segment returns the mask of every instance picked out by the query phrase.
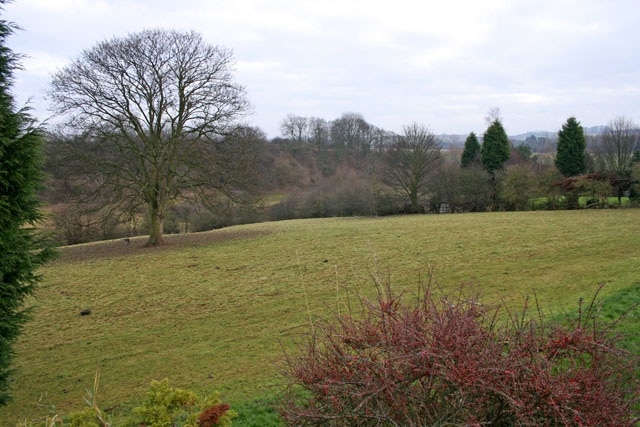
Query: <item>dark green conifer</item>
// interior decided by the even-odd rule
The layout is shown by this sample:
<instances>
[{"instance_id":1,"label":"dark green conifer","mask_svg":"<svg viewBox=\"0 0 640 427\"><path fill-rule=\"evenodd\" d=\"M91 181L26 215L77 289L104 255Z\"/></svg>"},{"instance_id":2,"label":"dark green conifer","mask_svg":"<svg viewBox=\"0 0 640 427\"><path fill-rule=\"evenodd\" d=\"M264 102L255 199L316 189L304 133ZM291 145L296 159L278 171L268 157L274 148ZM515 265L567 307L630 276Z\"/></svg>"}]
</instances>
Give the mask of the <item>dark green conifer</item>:
<instances>
[{"instance_id":1,"label":"dark green conifer","mask_svg":"<svg viewBox=\"0 0 640 427\"><path fill-rule=\"evenodd\" d=\"M555 163L559 171L566 177L574 176L586 173L586 163L585 158L586 142L583 129L579 122L574 117L570 117L558 133L558 141L556 158Z\"/></svg>"},{"instance_id":2,"label":"dark green conifer","mask_svg":"<svg viewBox=\"0 0 640 427\"><path fill-rule=\"evenodd\" d=\"M35 232L34 225L41 217L38 207L37 191L42 181L41 156L41 132L25 109L16 109L11 90L14 70L18 67L19 56L6 46L7 39L12 33L16 26L4 20L0 20L0 404L6 404L9 399L9 388L13 350L13 346L27 317L24 307L25 300L33 291L38 281L36 270L51 254L50 250L38 248L39 244ZM0 12L7 1L0 0Z\"/></svg>"},{"instance_id":3,"label":"dark green conifer","mask_svg":"<svg viewBox=\"0 0 640 427\"><path fill-rule=\"evenodd\" d=\"M474 132L471 132L466 139L464 147L461 158L461 167L464 168L480 163L480 153L481 147L478 141L477 137Z\"/></svg>"},{"instance_id":4,"label":"dark green conifer","mask_svg":"<svg viewBox=\"0 0 640 427\"><path fill-rule=\"evenodd\" d=\"M510 144L508 138L500 120L495 119L485 132L483 138L483 143L481 149L481 158L484 169L488 172L493 175L499 170L503 169L505 162L509 159L510 153Z\"/></svg>"}]
</instances>

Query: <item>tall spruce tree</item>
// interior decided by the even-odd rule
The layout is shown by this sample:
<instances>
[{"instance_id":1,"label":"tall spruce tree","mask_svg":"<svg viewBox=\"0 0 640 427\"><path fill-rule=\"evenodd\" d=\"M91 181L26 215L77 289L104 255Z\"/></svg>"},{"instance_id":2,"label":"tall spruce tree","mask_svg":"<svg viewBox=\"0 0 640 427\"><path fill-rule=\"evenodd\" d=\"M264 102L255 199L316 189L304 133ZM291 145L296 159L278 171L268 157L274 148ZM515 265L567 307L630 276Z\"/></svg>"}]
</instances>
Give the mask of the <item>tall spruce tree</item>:
<instances>
[{"instance_id":1,"label":"tall spruce tree","mask_svg":"<svg viewBox=\"0 0 640 427\"><path fill-rule=\"evenodd\" d=\"M502 124L499 119L495 119L484 133L483 142L481 149L481 159L484 169L488 172L493 175L499 170L503 169L505 162L509 159L510 153L510 144L507 136Z\"/></svg>"},{"instance_id":2,"label":"tall spruce tree","mask_svg":"<svg viewBox=\"0 0 640 427\"><path fill-rule=\"evenodd\" d=\"M461 167L466 168L471 166L475 164L479 164L480 160L480 153L481 147L478 141L477 137L473 131L468 136L465 141L464 147L461 158Z\"/></svg>"},{"instance_id":3,"label":"tall spruce tree","mask_svg":"<svg viewBox=\"0 0 640 427\"><path fill-rule=\"evenodd\" d=\"M558 138L557 151L555 163L559 171L566 177L574 176L582 174L586 172L586 163L585 158L586 142L583 129L579 122L573 117L569 117L558 133Z\"/></svg>"},{"instance_id":4,"label":"tall spruce tree","mask_svg":"<svg viewBox=\"0 0 640 427\"><path fill-rule=\"evenodd\" d=\"M7 39L12 33L15 27L12 23L0 19L0 404L4 405L9 401L10 393L9 389L13 351L13 347L27 317L24 307L25 298L33 292L38 280L35 270L52 255L50 250L40 248L34 228L35 223L42 217L38 209L37 191L41 183L41 133L25 109L16 109L11 90L14 72L18 66L19 55L15 54L6 44ZM0 13L7 1L0 0Z\"/></svg>"}]
</instances>

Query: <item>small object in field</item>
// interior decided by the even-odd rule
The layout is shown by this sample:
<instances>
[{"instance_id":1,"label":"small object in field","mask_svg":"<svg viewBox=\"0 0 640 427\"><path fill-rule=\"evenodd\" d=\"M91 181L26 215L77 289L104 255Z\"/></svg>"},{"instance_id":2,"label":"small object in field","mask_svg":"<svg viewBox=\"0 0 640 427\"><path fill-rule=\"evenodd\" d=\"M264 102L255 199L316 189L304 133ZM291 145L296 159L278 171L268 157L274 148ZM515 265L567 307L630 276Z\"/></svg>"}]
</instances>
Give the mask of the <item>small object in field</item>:
<instances>
[{"instance_id":1,"label":"small object in field","mask_svg":"<svg viewBox=\"0 0 640 427\"><path fill-rule=\"evenodd\" d=\"M89 309L85 309L80 312L81 317L82 316L85 316L91 314L91 310Z\"/></svg>"},{"instance_id":2,"label":"small object in field","mask_svg":"<svg viewBox=\"0 0 640 427\"><path fill-rule=\"evenodd\" d=\"M128 238L124 238L123 241L126 245L129 245L130 243L130 239Z\"/></svg>"}]
</instances>

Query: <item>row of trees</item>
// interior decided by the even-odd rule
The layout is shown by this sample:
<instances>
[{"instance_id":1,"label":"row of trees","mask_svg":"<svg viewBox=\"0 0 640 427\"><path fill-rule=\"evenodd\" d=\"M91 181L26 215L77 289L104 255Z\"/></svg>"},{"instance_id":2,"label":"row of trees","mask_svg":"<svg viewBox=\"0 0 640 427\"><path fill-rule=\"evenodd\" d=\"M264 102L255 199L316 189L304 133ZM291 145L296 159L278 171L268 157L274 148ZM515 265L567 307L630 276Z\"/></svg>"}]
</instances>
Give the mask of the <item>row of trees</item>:
<instances>
[{"instance_id":1,"label":"row of trees","mask_svg":"<svg viewBox=\"0 0 640 427\"><path fill-rule=\"evenodd\" d=\"M634 176L633 169L638 151L638 127L625 117L615 118L600 136L587 138L580 123L572 117L564 124L552 146L557 153L533 153L531 147L525 144L515 146L506 135L498 109L489 113L487 131L480 138L473 133L467 137L462 153L450 146L444 150L438 138L421 125L423 132L430 134L433 158L440 159L431 163L426 173L412 174L408 161L402 170L394 170L393 154L401 151L406 158L419 151L406 144L413 138L408 126L401 135L387 133L389 137L381 149L369 152L366 164L380 173L365 173L372 187L381 188L376 182L400 189L410 203L401 211L439 211L444 204L446 211L481 211L493 209L517 209L575 207L581 195L592 199L594 203L604 204L608 196L633 196L637 191L638 171ZM361 196L350 198L367 207L359 213L374 212L378 214L398 212L398 206L389 209L389 199L381 196L379 191L368 189L370 202L363 204ZM420 191L410 196L408 184L417 184ZM354 209L334 209L333 214L341 215ZM309 213L314 216L327 214L328 208ZM333 144L330 140L328 145L317 150L330 151ZM302 205L320 205L317 199ZM330 201L339 203L348 197L341 197ZM408 180L409 176L420 178L412 183ZM368 190L360 184L358 189L360 193Z\"/></svg>"},{"instance_id":2,"label":"row of trees","mask_svg":"<svg viewBox=\"0 0 640 427\"><path fill-rule=\"evenodd\" d=\"M564 176L572 176L587 172L588 166L588 154L600 162L595 168L621 173L627 172L634 154L638 149L638 125L624 117L615 118L592 143L590 154L587 150L587 140L582 127L575 117L570 117L558 133L559 144L558 151L559 159L557 164ZM368 152L372 150L380 152L393 144L399 136L367 122L360 113L344 113L340 118L331 120L315 117L305 117L289 114L280 124L282 138L275 138L274 142L309 143L320 146L331 146L335 148L350 148L354 151ZM485 155L483 165L487 170L498 170L509 157L510 142L503 128L499 108L490 111L486 119L490 127L482 139L488 137L490 141L485 146ZM472 132L465 143L465 149L462 154L461 165L465 167L474 162L480 162L481 146L477 136ZM527 141L516 148L526 155L527 151L536 150ZM572 167L570 162L576 162Z\"/></svg>"},{"instance_id":3,"label":"row of trees","mask_svg":"<svg viewBox=\"0 0 640 427\"><path fill-rule=\"evenodd\" d=\"M591 146L587 148L587 138L579 121L574 117L570 117L558 132L556 165L562 174L567 177L574 176L586 173L591 169L623 174L628 173L636 152L640 149L638 136L640 127L624 116L613 119L603 130L602 134L593 139ZM380 153L394 144L401 136L367 122L360 113L344 113L340 118L331 120L315 117L305 117L289 114L280 124L282 138L276 138L273 142L306 143L337 149L345 148L352 152L366 153L372 151ZM512 147L528 158L534 149L526 142L514 148L503 127L499 109L492 109L486 119L490 126L480 141L475 133L470 133L466 140L460 161L462 167L481 165L491 173L501 170L510 156ZM481 141L487 140L486 144L481 145Z\"/></svg>"},{"instance_id":4,"label":"row of trees","mask_svg":"<svg viewBox=\"0 0 640 427\"><path fill-rule=\"evenodd\" d=\"M394 134L367 122L360 113L344 113L337 119L330 121L316 117L304 117L290 114L280 123L281 135L287 141L297 143L309 143L319 146L331 146L338 150L359 153L366 153L373 150L379 151L390 144L395 138Z\"/></svg>"}]
</instances>

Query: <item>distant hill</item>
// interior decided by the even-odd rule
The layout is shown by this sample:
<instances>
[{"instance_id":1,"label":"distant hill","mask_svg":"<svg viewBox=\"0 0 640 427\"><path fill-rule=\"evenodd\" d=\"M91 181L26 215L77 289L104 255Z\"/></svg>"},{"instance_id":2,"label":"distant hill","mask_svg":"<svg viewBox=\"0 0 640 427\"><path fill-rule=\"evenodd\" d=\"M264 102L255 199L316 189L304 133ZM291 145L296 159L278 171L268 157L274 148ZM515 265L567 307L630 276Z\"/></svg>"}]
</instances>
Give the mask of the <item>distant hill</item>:
<instances>
[{"instance_id":1,"label":"distant hill","mask_svg":"<svg viewBox=\"0 0 640 427\"><path fill-rule=\"evenodd\" d=\"M600 126L596 126L585 128L584 129L586 135L590 135L594 136L597 135L602 134L607 127L608 126L601 125Z\"/></svg>"},{"instance_id":2,"label":"distant hill","mask_svg":"<svg viewBox=\"0 0 640 427\"><path fill-rule=\"evenodd\" d=\"M557 131L553 131L535 130L513 135L509 135L509 139L515 142L515 145L519 145L529 139L529 145L533 146L553 141L557 138ZM438 137L445 148L459 148L464 146L464 143L468 135L452 134L439 134ZM607 126L599 125L600 126L585 127L584 130L586 136L595 136L601 134ZM531 143L532 137L535 137L535 142ZM483 135L477 135L481 138Z\"/></svg>"},{"instance_id":3,"label":"distant hill","mask_svg":"<svg viewBox=\"0 0 640 427\"><path fill-rule=\"evenodd\" d=\"M542 137L545 138L557 138L557 131L531 131L523 133L509 136L510 139L516 141L523 141L532 135L538 138ZM600 126L584 127L585 135L589 136L593 136L601 134L607 126L599 125Z\"/></svg>"}]
</instances>

